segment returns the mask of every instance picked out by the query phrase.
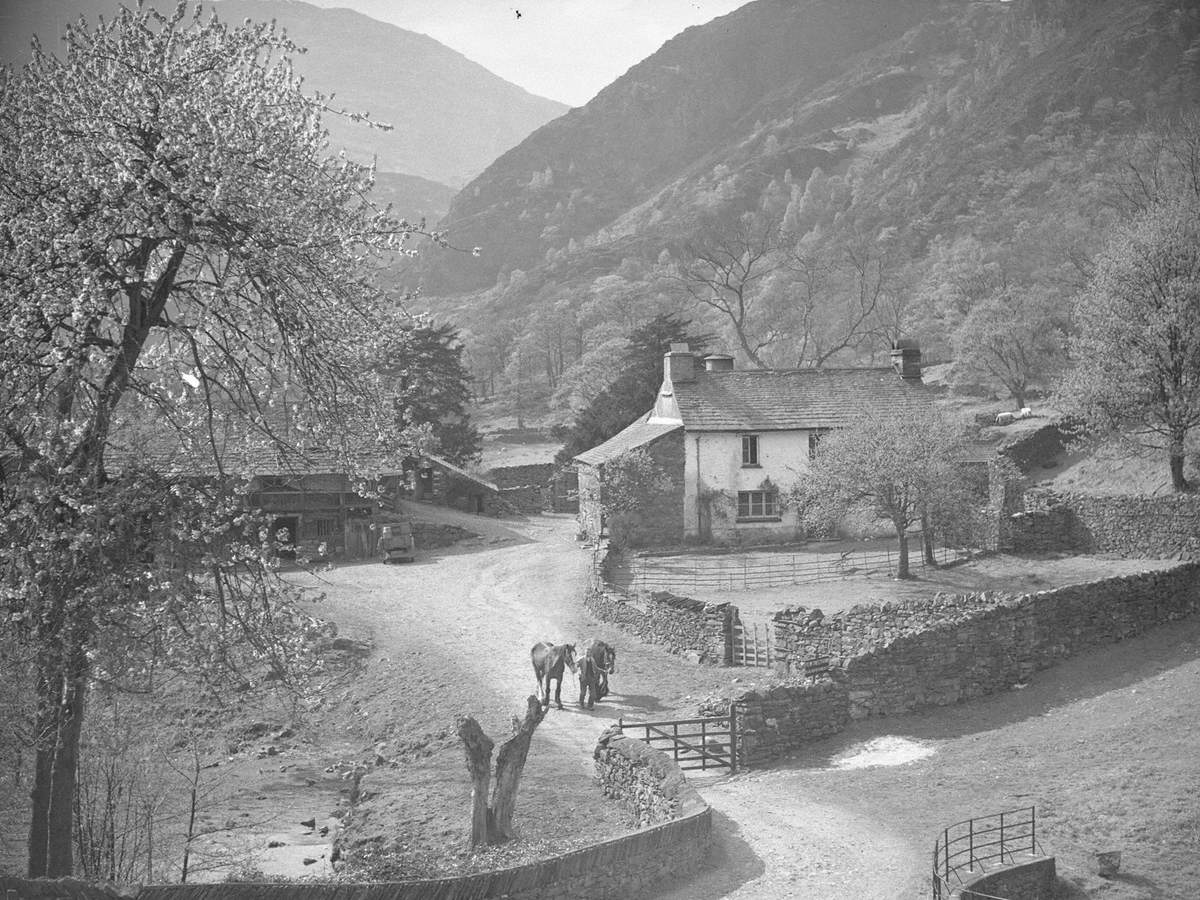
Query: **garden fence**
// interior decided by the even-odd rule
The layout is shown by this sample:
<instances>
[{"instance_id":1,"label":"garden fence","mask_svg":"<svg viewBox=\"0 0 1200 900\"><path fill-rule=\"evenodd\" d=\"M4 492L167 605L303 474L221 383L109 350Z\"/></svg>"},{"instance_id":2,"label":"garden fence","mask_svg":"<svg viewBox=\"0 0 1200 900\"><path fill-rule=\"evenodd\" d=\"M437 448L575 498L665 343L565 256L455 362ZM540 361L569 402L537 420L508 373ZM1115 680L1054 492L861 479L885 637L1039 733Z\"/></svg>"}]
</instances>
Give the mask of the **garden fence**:
<instances>
[{"instance_id":1,"label":"garden fence","mask_svg":"<svg viewBox=\"0 0 1200 900\"><path fill-rule=\"evenodd\" d=\"M635 593L698 590L736 591L839 580L853 575L894 571L898 563L898 550L890 548L871 551L845 551L836 556L805 553L782 554L774 553L755 558L745 557L722 559L709 556L700 561L687 556L672 557L670 562L640 558L633 561L630 588ZM934 558L939 566L969 558L972 552L964 549L939 547L934 549ZM919 568L926 566L919 534L910 537L910 567Z\"/></svg>"}]
</instances>

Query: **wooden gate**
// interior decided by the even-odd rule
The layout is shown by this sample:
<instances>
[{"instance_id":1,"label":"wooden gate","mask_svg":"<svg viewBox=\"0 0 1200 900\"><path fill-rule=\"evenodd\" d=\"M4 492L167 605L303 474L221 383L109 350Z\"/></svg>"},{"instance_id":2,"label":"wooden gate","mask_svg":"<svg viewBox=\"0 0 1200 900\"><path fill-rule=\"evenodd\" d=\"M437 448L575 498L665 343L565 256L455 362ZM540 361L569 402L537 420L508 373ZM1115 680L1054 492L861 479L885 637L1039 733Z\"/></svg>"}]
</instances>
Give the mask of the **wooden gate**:
<instances>
[{"instance_id":1,"label":"wooden gate","mask_svg":"<svg viewBox=\"0 0 1200 900\"><path fill-rule=\"evenodd\" d=\"M774 661L774 649L773 628L770 623L746 623L736 622L732 626L732 653L731 664L735 666L746 666L769 667Z\"/></svg>"},{"instance_id":2,"label":"wooden gate","mask_svg":"<svg viewBox=\"0 0 1200 900\"><path fill-rule=\"evenodd\" d=\"M626 734L670 755L681 770L726 770L732 773L737 771L737 735L735 709L731 703L728 715L652 722L627 723L622 719L618 719L618 727Z\"/></svg>"}]
</instances>

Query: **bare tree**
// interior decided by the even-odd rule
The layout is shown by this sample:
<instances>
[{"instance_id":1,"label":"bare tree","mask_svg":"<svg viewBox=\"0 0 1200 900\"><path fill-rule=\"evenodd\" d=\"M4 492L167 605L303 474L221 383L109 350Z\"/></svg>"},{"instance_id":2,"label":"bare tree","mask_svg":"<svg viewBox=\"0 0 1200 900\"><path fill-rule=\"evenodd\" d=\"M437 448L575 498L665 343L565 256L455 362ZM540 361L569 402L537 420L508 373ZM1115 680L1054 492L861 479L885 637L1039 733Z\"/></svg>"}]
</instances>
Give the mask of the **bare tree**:
<instances>
[{"instance_id":1,"label":"bare tree","mask_svg":"<svg viewBox=\"0 0 1200 900\"><path fill-rule=\"evenodd\" d=\"M512 736L501 745L496 761L494 784L489 804L488 793L492 779L491 760L495 742L487 736L472 716L460 716L456 723L457 732L464 745L467 766L472 782L471 847L502 843L515 837L512 825L520 782L533 734L547 712L536 697L531 695L528 699L524 719L512 718Z\"/></svg>"},{"instance_id":2,"label":"bare tree","mask_svg":"<svg viewBox=\"0 0 1200 900\"><path fill-rule=\"evenodd\" d=\"M696 304L716 311L731 326L735 340L752 364L760 368L766 368L762 353L783 338L786 332L779 324L766 321L763 299L759 291L764 279L788 265L787 239L781 231L779 218L765 213L745 213L734 219L712 219L699 229L696 237L683 247L684 258L670 276L670 281Z\"/></svg>"}]
</instances>

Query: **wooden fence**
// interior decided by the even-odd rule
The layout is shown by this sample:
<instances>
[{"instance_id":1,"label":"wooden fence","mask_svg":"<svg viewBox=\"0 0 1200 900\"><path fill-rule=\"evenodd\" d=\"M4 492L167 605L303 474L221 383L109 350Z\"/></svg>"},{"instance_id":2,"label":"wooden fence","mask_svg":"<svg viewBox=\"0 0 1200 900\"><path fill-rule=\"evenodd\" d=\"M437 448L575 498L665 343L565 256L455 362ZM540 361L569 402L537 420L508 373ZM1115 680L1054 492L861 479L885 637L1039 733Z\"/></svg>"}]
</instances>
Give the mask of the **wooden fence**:
<instances>
[{"instance_id":1,"label":"wooden fence","mask_svg":"<svg viewBox=\"0 0 1200 900\"><path fill-rule=\"evenodd\" d=\"M846 551L832 557L806 553L789 554L775 553L756 558L743 557L726 559L709 556L700 561L687 556L672 557L670 561L637 559L632 574L631 589L635 592L708 590L735 591L831 581L865 573L894 571L898 563L898 552L891 548L877 551ZM971 557L970 550L940 547L935 549L934 558L939 566ZM910 538L910 567L920 568L925 566L919 535Z\"/></svg>"},{"instance_id":2,"label":"wooden fence","mask_svg":"<svg viewBox=\"0 0 1200 900\"><path fill-rule=\"evenodd\" d=\"M746 666L769 667L774 661L774 629L771 623L745 623L737 622L732 625L731 641L732 645L732 653L731 664L735 666Z\"/></svg>"},{"instance_id":3,"label":"wooden fence","mask_svg":"<svg viewBox=\"0 0 1200 900\"><path fill-rule=\"evenodd\" d=\"M669 755L681 770L724 770L732 773L737 771L737 725L734 705L730 704L728 715L684 719L629 723L620 718L617 725L624 733Z\"/></svg>"}]
</instances>

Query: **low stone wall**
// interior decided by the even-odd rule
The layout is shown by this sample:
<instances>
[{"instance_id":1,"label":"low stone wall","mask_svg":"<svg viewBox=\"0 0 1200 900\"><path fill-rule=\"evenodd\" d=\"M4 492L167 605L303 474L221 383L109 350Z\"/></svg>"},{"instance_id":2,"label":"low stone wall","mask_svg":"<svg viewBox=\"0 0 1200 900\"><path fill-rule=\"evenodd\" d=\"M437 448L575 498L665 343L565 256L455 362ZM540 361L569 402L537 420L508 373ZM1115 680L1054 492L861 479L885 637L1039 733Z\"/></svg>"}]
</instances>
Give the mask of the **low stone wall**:
<instances>
[{"instance_id":1,"label":"low stone wall","mask_svg":"<svg viewBox=\"0 0 1200 900\"><path fill-rule=\"evenodd\" d=\"M553 462L510 466L503 466L490 469L487 473L488 480L497 485L501 490L532 485L546 485L555 474L556 467Z\"/></svg>"},{"instance_id":2,"label":"low stone wall","mask_svg":"<svg viewBox=\"0 0 1200 900\"><path fill-rule=\"evenodd\" d=\"M693 657L700 663L728 665L732 658L732 625L737 616L737 608L727 603L711 604L665 592L656 592L646 597L635 598L614 585L621 554L619 550L607 543L600 546L594 554L591 586L584 598L585 606L601 620L617 624L646 641L666 646L672 653Z\"/></svg>"},{"instance_id":3,"label":"low stone wall","mask_svg":"<svg viewBox=\"0 0 1200 900\"><path fill-rule=\"evenodd\" d=\"M632 815L640 827L652 826L689 816L708 807L687 781L680 769L668 756L643 742L627 736L616 726L606 729L600 736L594 754L596 775L605 795L620 802Z\"/></svg>"},{"instance_id":4,"label":"low stone wall","mask_svg":"<svg viewBox=\"0 0 1200 900\"><path fill-rule=\"evenodd\" d=\"M954 900L993 900L998 897L1014 900L1052 900L1058 895L1055 857L1037 857L969 880L953 896Z\"/></svg>"},{"instance_id":5,"label":"low stone wall","mask_svg":"<svg viewBox=\"0 0 1200 900\"><path fill-rule=\"evenodd\" d=\"M1030 489L1024 493L1024 509L1006 519L1002 541L1003 548L1015 552L1054 552L1109 553L1129 558L1200 558L1200 496L1185 494L1149 496L1127 495L1098 495L1063 493L1045 489Z\"/></svg>"},{"instance_id":6,"label":"low stone wall","mask_svg":"<svg viewBox=\"0 0 1200 900\"><path fill-rule=\"evenodd\" d=\"M479 536L475 533L454 525L430 523L417 521L412 524L415 545L418 550L435 549L450 546L460 541Z\"/></svg>"},{"instance_id":7,"label":"low stone wall","mask_svg":"<svg viewBox=\"0 0 1200 900\"><path fill-rule=\"evenodd\" d=\"M848 693L844 679L836 675L816 681L794 684L776 685L760 692L750 691L733 698L734 711L737 722L737 758L740 766L755 767L779 758L813 740L840 732L850 722ZM728 701L711 700L701 705L700 715L724 715Z\"/></svg>"},{"instance_id":8,"label":"low stone wall","mask_svg":"<svg viewBox=\"0 0 1200 900\"><path fill-rule=\"evenodd\" d=\"M862 606L828 617L796 607L776 615L776 644L798 674L802 660L828 655L833 677L820 682L789 682L762 692L745 692L732 698L744 733L741 758L749 766L774 759L814 739L839 731L847 721L954 703L1006 689L1079 652L1141 634L1151 628L1200 612L1200 562L1190 562L1168 569L1123 576L1020 596L993 594L946 595L874 607ZM715 711L729 701L721 698L700 709L702 714Z\"/></svg>"},{"instance_id":9,"label":"low stone wall","mask_svg":"<svg viewBox=\"0 0 1200 900\"><path fill-rule=\"evenodd\" d=\"M1006 443L999 452L1010 460L1022 474L1040 477L1043 469L1052 464L1068 447L1075 438L1080 428L1079 424L1068 420L1047 424L1029 433Z\"/></svg>"},{"instance_id":10,"label":"low stone wall","mask_svg":"<svg viewBox=\"0 0 1200 900\"><path fill-rule=\"evenodd\" d=\"M601 620L617 624L648 642L662 645L675 654L696 658L698 662L717 665L728 664L731 658L731 621L737 610L728 603L713 604L664 592L657 592L637 601L622 592L600 586L587 593L584 605Z\"/></svg>"}]
</instances>

